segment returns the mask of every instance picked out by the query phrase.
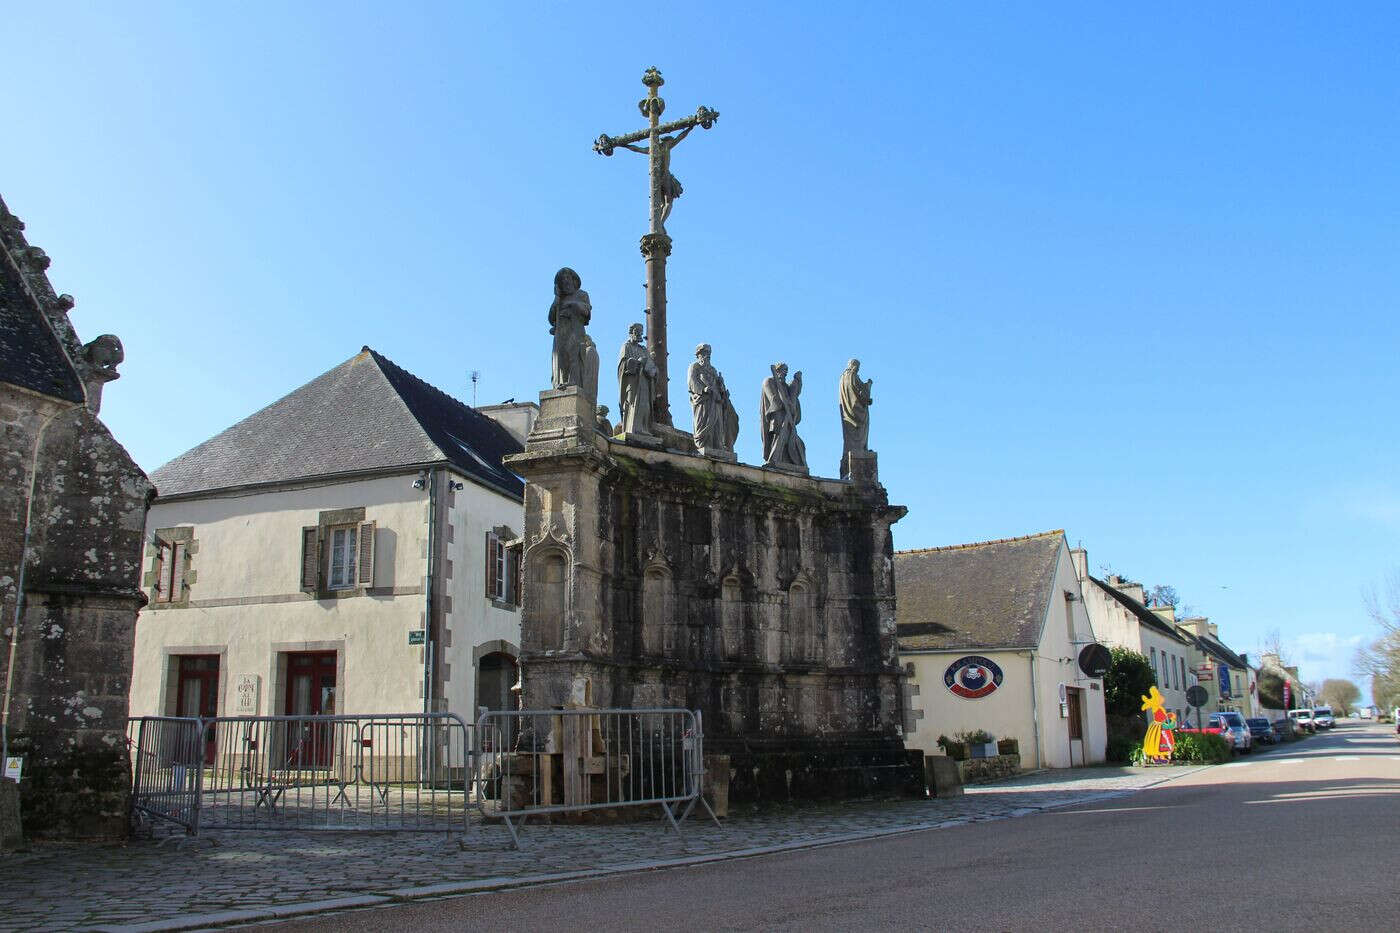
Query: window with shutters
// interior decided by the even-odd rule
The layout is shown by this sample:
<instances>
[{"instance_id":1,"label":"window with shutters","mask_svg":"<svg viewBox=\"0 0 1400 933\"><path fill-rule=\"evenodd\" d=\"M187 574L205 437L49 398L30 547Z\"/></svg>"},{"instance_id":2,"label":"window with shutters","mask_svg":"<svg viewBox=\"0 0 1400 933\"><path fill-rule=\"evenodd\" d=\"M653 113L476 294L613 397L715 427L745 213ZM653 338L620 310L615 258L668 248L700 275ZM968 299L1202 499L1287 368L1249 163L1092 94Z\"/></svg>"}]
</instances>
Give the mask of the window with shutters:
<instances>
[{"instance_id":1,"label":"window with shutters","mask_svg":"<svg viewBox=\"0 0 1400 933\"><path fill-rule=\"evenodd\" d=\"M364 508L323 511L317 525L303 527L301 545L300 589L322 597L363 595L374 586L375 572L374 560L376 522L364 521Z\"/></svg>"},{"instance_id":2,"label":"window with shutters","mask_svg":"<svg viewBox=\"0 0 1400 933\"><path fill-rule=\"evenodd\" d=\"M194 575L189 566L191 556L195 550L191 526L157 529L151 543L150 564L144 580L150 594L150 603L156 606L188 604L190 586L194 581Z\"/></svg>"},{"instance_id":3,"label":"window with shutters","mask_svg":"<svg viewBox=\"0 0 1400 933\"><path fill-rule=\"evenodd\" d=\"M485 534L485 597L502 607L514 607L520 604L520 542L508 540L497 531L492 531Z\"/></svg>"}]
</instances>

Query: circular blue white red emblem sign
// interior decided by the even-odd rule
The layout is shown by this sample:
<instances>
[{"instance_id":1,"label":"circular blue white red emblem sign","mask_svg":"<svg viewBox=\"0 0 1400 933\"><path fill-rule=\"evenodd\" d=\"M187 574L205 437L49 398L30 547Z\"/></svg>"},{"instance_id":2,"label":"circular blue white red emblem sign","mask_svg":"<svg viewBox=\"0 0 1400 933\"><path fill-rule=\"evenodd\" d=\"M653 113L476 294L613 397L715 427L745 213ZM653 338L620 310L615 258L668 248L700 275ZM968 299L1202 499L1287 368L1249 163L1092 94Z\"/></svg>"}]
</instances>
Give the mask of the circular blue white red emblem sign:
<instances>
[{"instance_id":1,"label":"circular blue white red emblem sign","mask_svg":"<svg viewBox=\"0 0 1400 933\"><path fill-rule=\"evenodd\" d=\"M963 698L976 699L990 695L1002 684L1003 673L997 664L988 658L977 656L965 656L953 662L947 669L944 676L945 686L953 693Z\"/></svg>"}]
</instances>

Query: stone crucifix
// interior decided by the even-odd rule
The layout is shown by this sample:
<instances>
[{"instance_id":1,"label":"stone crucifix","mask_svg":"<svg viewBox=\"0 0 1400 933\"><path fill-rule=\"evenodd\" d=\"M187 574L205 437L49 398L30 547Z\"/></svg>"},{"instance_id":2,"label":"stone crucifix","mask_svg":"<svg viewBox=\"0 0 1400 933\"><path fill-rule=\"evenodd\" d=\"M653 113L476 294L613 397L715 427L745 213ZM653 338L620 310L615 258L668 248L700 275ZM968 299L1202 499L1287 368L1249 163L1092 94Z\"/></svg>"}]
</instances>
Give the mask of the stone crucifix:
<instances>
[{"instance_id":1,"label":"stone crucifix","mask_svg":"<svg viewBox=\"0 0 1400 933\"><path fill-rule=\"evenodd\" d=\"M663 226L682 190L680 183L671 172L671 152L697 125L709 130L719 118L718 112L701 105L693 115L663 124L659 122L666 104L657 91L664 81L659 71L653 66L645 72L641 82L648 88L647 96L638 102L639 111L649 120L649 128L616 137L600 135L592 148L601 155L611 156L617 147L649 156L650 178L650 231L641 238L641 250L644 257L648 348L657 367L656 396L652 416L656 422L670 426L672 421L669 407L666 338L666 262L671 250L671 240Z\"/></svg>"}]
</instances>

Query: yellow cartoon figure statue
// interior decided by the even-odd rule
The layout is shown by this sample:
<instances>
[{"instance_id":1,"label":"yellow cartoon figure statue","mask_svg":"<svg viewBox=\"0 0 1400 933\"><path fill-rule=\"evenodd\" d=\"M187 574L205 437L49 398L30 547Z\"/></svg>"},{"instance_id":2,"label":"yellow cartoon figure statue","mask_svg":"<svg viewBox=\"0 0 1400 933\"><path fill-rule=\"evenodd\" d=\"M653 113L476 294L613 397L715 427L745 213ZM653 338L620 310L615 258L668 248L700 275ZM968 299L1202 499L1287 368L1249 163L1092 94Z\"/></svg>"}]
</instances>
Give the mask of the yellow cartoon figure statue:
<instances>
[{"instance_id":1,"label":"yellow cartoon figure statue","mask_svg":"<svg viewBox=\"0 0 1400 933\"><path fill-rule=\"evenodd\" d=\"M1144 759L1149 763L1159 763L1164 764L1170 762L1175 742L1173 731L1179 727L1175 714L1165 710L1163 706L1163 698L1156 685L1152 685L1147 696L1141 697L1142 703L1141 709L1148 712L1149 722L1143 744Z\"/></svg>"}]
</instances>

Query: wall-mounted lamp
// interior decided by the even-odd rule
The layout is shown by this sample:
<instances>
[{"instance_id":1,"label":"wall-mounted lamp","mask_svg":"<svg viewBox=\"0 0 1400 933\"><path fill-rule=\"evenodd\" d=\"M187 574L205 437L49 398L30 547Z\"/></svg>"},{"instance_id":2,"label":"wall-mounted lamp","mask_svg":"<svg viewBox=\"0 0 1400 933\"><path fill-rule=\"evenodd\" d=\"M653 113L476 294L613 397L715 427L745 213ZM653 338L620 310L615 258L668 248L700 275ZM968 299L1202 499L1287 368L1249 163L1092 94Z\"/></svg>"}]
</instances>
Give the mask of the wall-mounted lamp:
<instances>
[{"instance_id":1,"label":"wall-mounted lamp","mask_svg":"<svg viewBox=\"0 0 1400 933\"><path fill-rule=\"evenodd\" d=\"M449 490L456 491L462 490L464 488L464 484L459 481L453 481L449 480L448 486Z\"/></svg>"},{"instance_id":2,"label":"wall-mounted lamp","mask_svg":"<svg viewBox=\"0 0 1400 933\"><path fill-rule=\"evenodd\" d=\"M420 490L425 489L427 484L427 471L420 471L413 483L413 488Z\"/></svg>"}]
</instances>

